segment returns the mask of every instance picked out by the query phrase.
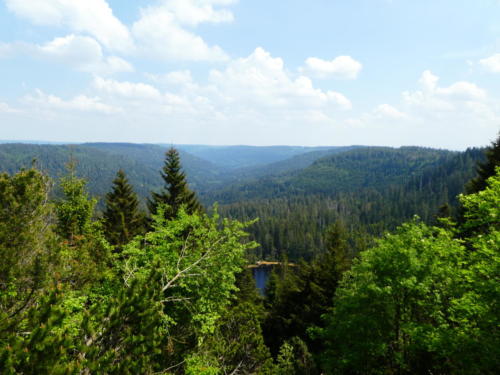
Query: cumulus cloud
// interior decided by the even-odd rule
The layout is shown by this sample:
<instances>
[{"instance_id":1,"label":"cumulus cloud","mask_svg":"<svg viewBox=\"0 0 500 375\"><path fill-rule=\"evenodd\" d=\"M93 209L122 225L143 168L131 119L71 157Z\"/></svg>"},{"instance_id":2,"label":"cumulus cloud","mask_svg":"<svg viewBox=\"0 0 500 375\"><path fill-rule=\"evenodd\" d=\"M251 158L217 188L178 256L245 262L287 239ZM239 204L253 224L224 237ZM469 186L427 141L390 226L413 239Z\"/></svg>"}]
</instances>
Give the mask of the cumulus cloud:
<instances>
[{"instance_id":1,"label":"cumulus cloud","mask_svg":"<svg viewBox=\"0 0 500 375\"><path fill-rule=\"evenodd\" d=\"M487 98L486 91L482 89L473 83L465 81L460 81L452 84L446 87L441 87L438 85L439 77L435 75L430 71L426 69L423 73L419 81L422 89L414 92L405 91L403 94L404 101L409 105L431 109L434 111L450 111L459 110L463 108L464 103L479 102Z\"/></svg>"},{"instance_id":2,"label":"cumulus cloud","mask_svg":"<svg viewBox=\"0 0 500 375\"><path fill-rule=\"evenodd\" d=\"M91 97L84 95L79 95L69 100L65 100L57 96L45 93L37 88L34 95L27 95L24 99L28 104L33 105L41 109L51 109L59 111L61 110L66 111L91 112L96 112L108 114L116 113L122 110L119 108L113 107L107 104L103 103L99 97Z\"/></svg>"},{"instance_id":3,"label":"cumulus cloud","mask_svg":"<svg viewBox=\"0 0 500 375\"><path fill-rule=\"evenodd\" d=\"M106 79L96 76L93 82L93 86L98 90L105 93L126 98L158 99L161 97L160 91L154 87L150 85L142 83L135 83L123 81L118 81L110 79Z\"/></svg>"},{"instance_id":4,"label":"cumulus cloud","mask_svg":"<svg viewBox=\"0 0 500 375\"><path fill-rule=\"evenodd\" d=\"M75 33L89 34L107 49L129 55L138 55L166 60L185 61L227 61L229 57L220 46L208 44L193 28L205 23L220 24L234 21L234 14L228 9L236 0L161 0L141 10L139 18L132 26L130 30L116 17L106 0L5 0L8 9L18 16L27 19L35 24L45 26L58 26L66 28ZM0 56L5 53L0 46ZM110 63L116 65L116 57Z\"/></svg>"},{"instance_id":5,"label":"cumulus cloud","mask_svg":"<svg viewBox=\"0 0 500 375\"><path fill-rule=\"evenodd\" d=\"M196 61L228 61L228 55L218 45L210 46L199 36L185 27L195 27L202 23L212 23L229 22L233 20L232 13L226 9L218 10L214 9L213 5L230 5L234 1L200 0L166 0L157 5L142 9L140 19L132 25L132 32L140 47L140 52L150 56L167 60Z\"/></svg>"},{"instance_id":6,"label":"cumulus cloud","mask_svg":"<svg viewBox=\"0 0 500 375\"><path fill-rule=\"evenodd\" d=\"M209 81L216 86L218 90L228 103L241 103L246 106L252 104L260 107L275 108L287 108L292 110L298 108L318 108L347 110L352 108L351 102L342 94L332 91L324 91L314 88L310 78L303 76L293 79L285 69L283 60L279 58L273 58L270 53L261 48L257 48L250 56L231 61L223 71L214 70L210 73Z\"/></svg>"},{"instance_id":7,"label":"cumulus cloud","mask_svg":"<svg viewBox=\"0 0 500 375\"><path fill-rule=\"evenodd\" d=\"M394 107L388 104L382 104L378 106L377 106L375 110L374 111L374 115L377 117L382 118L403 119L407 117L407 115Z\"/></svg>"},{"instance_id":8,"label":"cumulus cloud","mask_svg":"<svg viewBox=\"0 0 500 375\"><path fill-rule=\"evenodd\" d=\"M120 51L128 51L133 47L133 43L129 31L125 25L115 17L111 8L105 0L5 0L8 9L20 17L26 18L36 25L51 26L59 26L66 27L76 32L82 32L87 33L93 36L109 49Z\"/></svg>"},{"instance_id":9,"label":"cumulus cloud","mask_svg":"<svg viewBox=\"0 0 500 375\"><path fill-rule=\"evenodd\" d=\"M500 73L500 54L497 53L492 56L488 58L482 59L479 62L484 68L491 72L496 73Z\"/></svg>"},{"instance_id":10,"label":"cumulus cloud","mask_svg":"<svg viewBox=\"0 0 500 375\"><path fill-rule=\"evenodd\" d=\"M111 74L121 72L130 72L134 71L132 65L122 58L115 56L111 56L105 57L100 44L92 38L83 36L67 35L69 36L57 38L50 42L40 46L37 46L35 51L39 56L59 62L74 66L78 70L99 74Z\"/></svg>"},{"instance_id":11,"label":"cumulus cloud","mask_svg":"<svg viewBox=\"0 0 500 375\"><path fill-rule=\"evenodd\" d=\"M90 37L72 35L56 38L51 41L41 45L26 43L16 43L0 45L0 57L7 57L15 55L27 55L32 57L70 66L79 71L105 75L122 72L130 72L134 71L133 66L125 60L116 56L105 56L101 46L96 40Z\"/></svg>"},{"instance_id":12,"label":"cumulus cloud","mask_svg":"<svg viewBox=\"0 0 500 375\"><path fill-rule=\"evenodd\" d=\"M370 142L386 144L387 133L400 144L418 144L433 147L448 147L454 149L483 144L485 139L494 137L497 132L500 121L500 106L495 98L489 97L486 91L474 83L465 81L454 82L448 85L440 85L440 78L429 70L425 70L418 81L419 88L411 91L404 91L401 98L401 102L394 106L390 104L383 104L376 106L373 110L346 120L346 124L354 128L363 128L363 136L369 136Z\"/></svg>"},{"instance_id":13,"label":"cumulus cloud","mask_svg":"<svg viewBox=\"0 0 500 375\"><path fill-rule=\"evenodd\" d=\"M305 67L301 71L311 74L315 77L322 78L351 79L356 79L362 69L362 64L349 56L339 56L332 60L329 61L314 57L308 58L305 63Z\"/></svg>"},{"instance_id":14,"label":"cumulus cloud","mask_svg":"<svg viewBox=\"0 0 500 375\"><path fill-rule=\"evenodd\" d=\"M316 88L308 77L292 74L286 67L282 59L273 56L262 48L258 48L248 56L231 61L222 69L212 70L204 83L195 81L189 70L172 71L162 75L149 75L150 83L127 81L95 76L86 94L70 99L65 99L39 91L25 100L36 108L52 109L55 117L58 110L73 111L75 116L84 110L114 114L108 121L118 123L146 123L169 134L177 134L182 141L191 142L206 137L237 133L245 138L249 144L272 134L274 138L289 134L289 142L300 143L294 135L299 128L309 134L332 127L339 117L353 106L347 97L338 92Z\"/></svg>"}]
</instances>

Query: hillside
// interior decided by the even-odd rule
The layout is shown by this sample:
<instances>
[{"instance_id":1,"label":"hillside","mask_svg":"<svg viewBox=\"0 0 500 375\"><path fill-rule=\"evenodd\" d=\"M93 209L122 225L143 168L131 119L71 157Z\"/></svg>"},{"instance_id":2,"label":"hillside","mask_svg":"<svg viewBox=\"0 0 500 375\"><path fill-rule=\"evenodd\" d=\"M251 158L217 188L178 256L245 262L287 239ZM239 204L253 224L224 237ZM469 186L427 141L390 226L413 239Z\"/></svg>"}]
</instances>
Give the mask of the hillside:
<instances>
[{"instance_id":1,"label":"hillside","mask_svg":"<svg viewBox=\"0 0 500 375\"><path fill-rule=\"evenodd\" d=\"M131 183L140 196L144 198L148 196L152 190L158 189L163 185L159 172L162 167L166 149L160 146L154 145L120 144L95 143L91 144L67 145L0 144L0 170L10 173L14 173L22 168L30 167L35 159L35 165L50 176L57 179L66 173L66 165L71 160L76 162L76 174L87 179L89 192L94 196L102 197L109 189L118 169L123 169L127 174ZM185 152L181 152L182 162L190 183L194 188L202 191L209 188L211 184L218 183L217 177L222 173L221 169L203 160Z\"/></svg>"},{"instance_id":2,"label":"hillside","mask_svg":"<svg viewBox=\"0 0 500 375\"><path fill-rule=\"evenodd\" d=\"M346 224L350 232L358 233L355 237L362 241L368 237L393 229L403 221L418 215L426 222L433 223L441 205L448 204L452 209L457 205L456 196L463 191L463 187L475 174L476 162L484 159L483 149L471 149L464 152L452 152L413 148L392 149L384 148L372 148L352 151L320 159L306 169L278 176L271 176L249 183L236 185L218 193L204 196L209 201L218 201L222 203L220 209L223 215L242 220L260 219L250 229L251 237L261 245L256 251L256 258L278 259L285 254L291 259L309 258L324 250L324 232L329 225L339 220Z\"/></svg>"},{"instance_id":3,"label":"hillside","mask_svg":"<svg viewBox=\"0 0 500 375\"><path fill-rule=\"evenodd\" d=\"M176 147L198 157L202 158L222 167L233 169L249 168L253 167L266 165L289 159L295 156L316 151L327 151L338 149L345 149L345 147L314 147L292 146L218 146L196 145L176 145Z\"/></svg>"}]
</instances>

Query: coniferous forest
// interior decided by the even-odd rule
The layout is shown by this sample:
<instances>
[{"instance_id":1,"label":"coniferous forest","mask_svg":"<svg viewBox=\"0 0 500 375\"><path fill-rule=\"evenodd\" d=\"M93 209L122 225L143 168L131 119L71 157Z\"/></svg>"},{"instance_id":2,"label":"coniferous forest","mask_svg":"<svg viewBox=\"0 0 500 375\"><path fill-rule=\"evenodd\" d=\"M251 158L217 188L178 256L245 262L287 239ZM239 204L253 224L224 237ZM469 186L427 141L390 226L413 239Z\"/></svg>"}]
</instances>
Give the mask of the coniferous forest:
<instances>
[{"instance_id":1,"label":"coniferous forest","mask_svg":"<svg viewBox=\"0 0 500 375\"><path fill-rule=\"evenodd\" d=\"M354 374L497 375L500 367L500 137L487 148L456 152L417 147L269 148L223 148L120 144L47 145L0 144L0 317L0 374L264 374L275 375ZM267 281L264 289L257 289L253 273L264 263Z\"/></svg>"}]
</instances>

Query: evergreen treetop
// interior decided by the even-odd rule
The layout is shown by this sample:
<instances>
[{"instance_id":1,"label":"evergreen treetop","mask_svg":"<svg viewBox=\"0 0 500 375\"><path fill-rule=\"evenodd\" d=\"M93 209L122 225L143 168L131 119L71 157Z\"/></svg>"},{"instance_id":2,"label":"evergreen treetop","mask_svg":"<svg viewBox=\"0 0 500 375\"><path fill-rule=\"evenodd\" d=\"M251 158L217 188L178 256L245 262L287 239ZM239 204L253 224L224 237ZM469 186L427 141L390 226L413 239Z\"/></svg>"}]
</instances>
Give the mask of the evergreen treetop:
<instances>
[{"instance_id":1,"label":"evergreen treetop","mask_svg":"<svg viewBox=\"0 0 500 375\"><path fill-rule=\"evenodd\" d=\"M190 214L201 210L202 207L197 198L195 193L189 189L184 172L182 170L179 153L175 148L171 147L166 153L166 157L163 169L161 175L165 184L163 189L160 193L153 192L151 198L148 202L148 207L151 214L156 214L158 210L159 204L166 205L165 214L166 219L171 219L177 216L181 206L185 205L186 212Z\"/></svg>"},{"instance_id":2,"label":"evergreen treetop","mask_svg":"<svg viewBox=\"0 0 500 375\"><path fill-rule=\"evenodd\" d=\"M496 140L492 142L491 146L487 148L486 152L485 152L487 160L483 163L478 163L477 172L478 176L470 181L467 187L467 193L471 194L476 193L483 190L487 187L487 179L495 175L495 168L500 166L500 133Z\"/></svg>"},{"instance_id":3,"label":"evergreen treetop","mask_svg":"<svg viewBox=\"0 0 500 375\"><path fill-rule=\"evenodd\" d=\"M144 216L139 210L139 202L136 194L129 182L124 171L120 169L117 173L116 177L113 181L112 190L106 196L106 207L103 214L103 224L108 241L113 245L122 246L128 243L134 237L143 231L144 223Z\"/></svg>"}]
</instances>

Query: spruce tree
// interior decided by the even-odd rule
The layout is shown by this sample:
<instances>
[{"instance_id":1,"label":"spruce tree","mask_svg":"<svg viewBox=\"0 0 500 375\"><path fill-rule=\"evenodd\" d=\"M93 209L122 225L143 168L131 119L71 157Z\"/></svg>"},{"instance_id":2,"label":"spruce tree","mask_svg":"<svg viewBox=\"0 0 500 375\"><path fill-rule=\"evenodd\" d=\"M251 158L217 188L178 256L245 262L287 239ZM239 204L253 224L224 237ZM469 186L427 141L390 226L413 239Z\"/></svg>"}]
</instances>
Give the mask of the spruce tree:
<instances>
[{"instance_id":1,"label":"spruce tree","mask_svg":"<svg viewBox=\"0 0 500 375\"><path fill-rule=\"evenodd\" d=\"M179 152L173 147L166 152L166 157L164 166L161 175L165 183L164 189L158 193L153 192L152 197L147 204L151 214L156 214L160 204L166 205L165 214L165 218L170 219L176 217L181 206L184 205L187 213L190 214L201 210L202 207L197 198L195 193L189 189L184 172L182 170Z\"/></svg>"},{"instance_id":2,"label":"spruce tree","mask_svg":"<svg viewBox=\"0 0 500 375\"><path fill-rule=\"evenodd\" d=\"M119 169L113 182L112 191L106 195L106 207L103 216L103 224L106 236L110 244L120 247L128 243L134 237L143 232L144 224L144 217L138 209L139 203L137 196L129 182L124 171Z\"/></svg>"},{"instance_id":3,"label":"spruce tree","mask_svg":"<svg viewBox=\"0 0 500 375\"><path fill-rule=\"evenodd\" d=\"M486 162L478 164L477 171L478 176L469 182L466 188L468 194L476 193L480 191L485 189L487 185L487 179L495 175L495 168L500 166L500 134L496 140L492 142L491 146L487 148L486 153Z\"/></svg>"}]
</instances>

